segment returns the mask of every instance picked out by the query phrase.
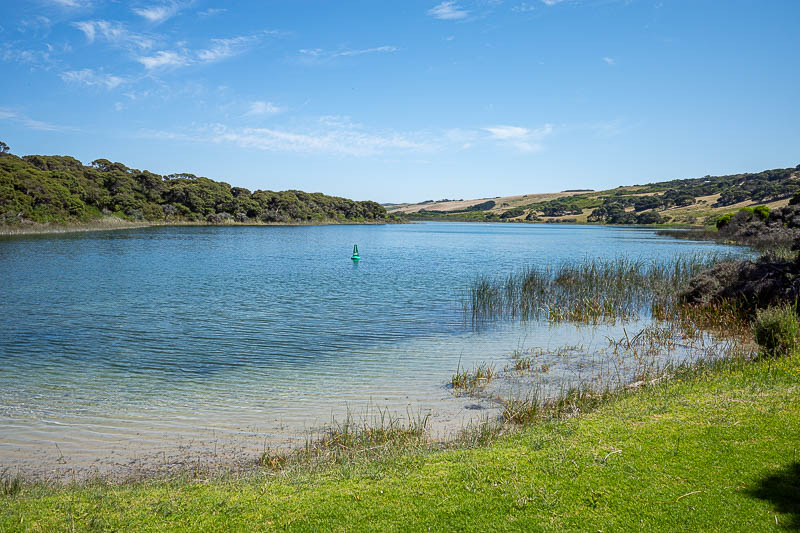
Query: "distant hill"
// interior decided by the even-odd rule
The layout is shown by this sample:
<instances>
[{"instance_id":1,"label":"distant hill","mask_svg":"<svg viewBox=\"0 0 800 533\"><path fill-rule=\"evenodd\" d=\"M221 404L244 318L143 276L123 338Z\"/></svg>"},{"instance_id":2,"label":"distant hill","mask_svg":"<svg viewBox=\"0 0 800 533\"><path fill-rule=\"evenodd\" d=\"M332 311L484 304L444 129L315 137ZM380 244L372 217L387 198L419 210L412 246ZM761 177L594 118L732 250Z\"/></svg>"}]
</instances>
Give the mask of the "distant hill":
<instances>
[{"instance_id":1,"label":"distant hill","mask_svg":"<svg viewBox=\"0 0 800 533\"><path fill-rule=\"evenodd\" d=\"M32 155L21 157L8 153L6 144L0 143L0 225L19 226L35 223L85 223L112 216L129 221L170 222L204 222L216 224L230 222L277 223L375 222L398 219L397 215L388 215L384 207L373 201L357 201L315 193L294 190L279 192L258 190L254 191L190 174L160 175L103 159L94 160L88 167L70 156L48 156Z\"/></svg>"},{"instance_id":2,"label":"distant hill","mask_svg":"<svg viewBox=\"0 0 800 533\"><path fill-rule=\"evenodd\" d=\"M800 191L800 166L793 168L766 170L761 172L674 180L643 185L625 186L603 191L575 190L549 194L537 194L455 201L425 202L414 204L396 204L388 209L390 213L402 213L416 220L457 220L522 222L527 221L629 224L659 224L664 223L697 225L714 223L720 215L731 212L743 207L763 204L770 208L785 207L795 192Z\"/></svg>"}]
</instances>

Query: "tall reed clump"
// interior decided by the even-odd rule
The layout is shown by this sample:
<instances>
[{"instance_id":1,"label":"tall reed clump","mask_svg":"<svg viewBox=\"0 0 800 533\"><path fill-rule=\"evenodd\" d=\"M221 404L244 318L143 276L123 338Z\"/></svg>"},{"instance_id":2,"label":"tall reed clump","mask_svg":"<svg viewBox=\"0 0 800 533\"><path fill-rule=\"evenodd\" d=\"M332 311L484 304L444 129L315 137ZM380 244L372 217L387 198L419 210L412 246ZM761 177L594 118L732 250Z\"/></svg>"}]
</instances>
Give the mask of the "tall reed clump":
<instances>
[{"instance_id":1,"label":"tall reed clump","mask_svg":"<svg viewBox=\"0 0 800 533\"><path fill-rule=\"evenodd\" d=\"M678 293L685 288L692 277L721 258L714 256L682 256L663 262L631 259L623 257L612 259L587 259L577 263L565 263L557 266L529 267L499 280L480 275L468 286L463 308L475 322L504 318L527 320L545 319L554 322L566 321L595 324L637 319L646 314L658 319L674 315Z\"/></svg>"},{"instance_id":2,"label":"tall reed clump","mask_svg":"<svg viewBox=\"0 0 800 533\"><path fill-rule=\"evenodd\" d=\"M769 357L781 357L790 355L800 346L800 318L798 320L797 305L787 305L772 307L757 311L753 327L754 338L762 350L763 355Z\"/></svg>"}]
</instances>

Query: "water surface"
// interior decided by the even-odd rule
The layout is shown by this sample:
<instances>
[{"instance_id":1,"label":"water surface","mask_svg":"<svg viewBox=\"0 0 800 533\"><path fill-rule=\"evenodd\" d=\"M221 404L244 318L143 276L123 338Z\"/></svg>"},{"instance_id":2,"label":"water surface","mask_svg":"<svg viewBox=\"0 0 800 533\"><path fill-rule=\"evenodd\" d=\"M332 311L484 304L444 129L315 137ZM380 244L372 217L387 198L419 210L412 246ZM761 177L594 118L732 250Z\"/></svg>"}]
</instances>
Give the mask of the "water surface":
<instances>
[{"instance_id":1,"label":"water surface","mask_svg":"<svg viewBox=\"0 0 800 533\"><path fill-rule=\"evenodd\" d=\"M0 239L0 464L28 468L32 465L96 464L100 469L185 446L206 449L214 445L252 449L284 445L348 410L361 413L368 405L389 407L397 412L432 413L435 428L457 427L476 415L464 399L455 399L444 385L457 366L483 361L506 362L511 349L589 343L599 335L593 328L506 323L476 331L464 318L459 300L464 287L476 274L504 275L525 266L593 257L608 258L619 256L661 260L683 253L708 253L728 250L716 244L668 239L648 229L590 226L442 223L408 225L292 227L172 227ZM353 244L358 244L362 260L354 265L349 259Z\"/></svg>"}]
</instances>

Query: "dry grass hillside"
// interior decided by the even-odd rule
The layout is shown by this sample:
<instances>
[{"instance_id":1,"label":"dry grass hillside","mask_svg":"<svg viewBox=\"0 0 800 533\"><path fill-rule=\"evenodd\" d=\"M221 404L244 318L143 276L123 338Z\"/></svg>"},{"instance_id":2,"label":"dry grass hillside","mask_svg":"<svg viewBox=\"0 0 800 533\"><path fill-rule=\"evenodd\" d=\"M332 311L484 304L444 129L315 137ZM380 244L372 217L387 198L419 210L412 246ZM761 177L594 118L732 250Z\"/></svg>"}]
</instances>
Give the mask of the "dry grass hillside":
<instances>
[{"instance_id":1,"label":"dry grass hillside","mask_svg":"<svg viewBox=\"0 0 800 533\"><path fill-rule=\"evenodd\" d=\"M406 215L413 219L527 222L545 222L637 224L662 224L701 225L715 222L718 217L745 207L765 205L771 209L785 207L791 198L800 188L800 166L793 168L766 170L762 172L675 180L642 185L624 186L602 191L567 191L555 193L541 193L467 200L447 200L400 204L386 206L388 212Z\"/></svg>"}]
</instances>

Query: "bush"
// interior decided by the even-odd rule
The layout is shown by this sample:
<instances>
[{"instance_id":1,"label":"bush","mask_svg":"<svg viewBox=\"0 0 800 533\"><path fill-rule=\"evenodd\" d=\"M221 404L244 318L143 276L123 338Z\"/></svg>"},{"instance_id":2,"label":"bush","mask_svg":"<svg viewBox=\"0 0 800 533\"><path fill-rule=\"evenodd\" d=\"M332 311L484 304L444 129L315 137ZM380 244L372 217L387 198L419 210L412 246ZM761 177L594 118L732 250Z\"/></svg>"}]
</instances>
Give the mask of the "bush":
<instances>
[{"instance_id":1,"label":"bush","mask_svg":"<svg viewBox=\"0 0 800 533\"><path fill-rule=\"evenodd\" d=\"M763 354L770 357L790 356L800 340L800 323L796 310L796 305L787 304L779 307L771 307L757 312L754 327L754 334L756 342L761 346Z\"/></svg>"},{"instance_id":2,"label":"bush","mask_svg":"<svg viewBox=\"0 0 800 533\"><path fill-rule=\"evenodd\" d=\"M732 214L729 213L721 216L717 219L716 224L717 229L721 229L729 224L732 217Z\"/></svg>"}]
</instances>

